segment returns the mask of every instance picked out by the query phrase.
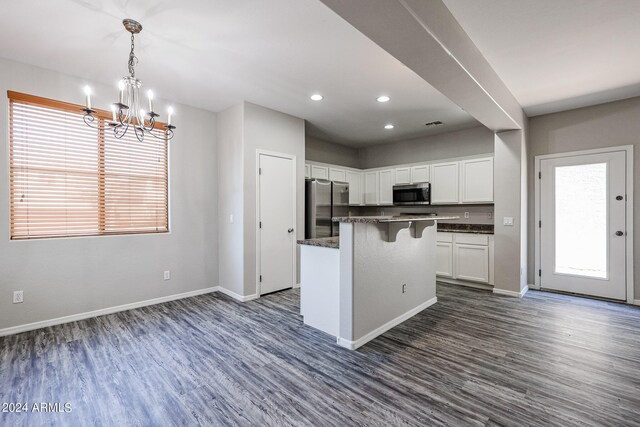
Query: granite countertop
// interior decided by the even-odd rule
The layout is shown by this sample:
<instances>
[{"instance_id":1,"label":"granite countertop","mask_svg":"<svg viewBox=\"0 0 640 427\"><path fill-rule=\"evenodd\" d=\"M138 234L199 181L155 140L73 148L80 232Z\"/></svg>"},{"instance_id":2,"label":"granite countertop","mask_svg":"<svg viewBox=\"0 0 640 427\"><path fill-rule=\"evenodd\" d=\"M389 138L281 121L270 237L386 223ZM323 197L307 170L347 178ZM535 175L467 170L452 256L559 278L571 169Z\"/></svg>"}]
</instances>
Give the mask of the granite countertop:
<instances>
[{"instance_id":1,"label":"granite countertop","mask_svg":"<svg viewBox=\"0 0 640 427\"><path fill-rule=\"evenodd\" d=\"M477 234L494 234L494 224L472 224L450 223L437 223L437 231L442 232L470 233Z\"/></svg>"},{"instance_id":2,"label":"granite countertop","mask_svg":"<svg viewBox=\"0 0 640 427\"><path fill-rule=\"evenodd\" d=\"M303 245L316 246L321 247L339 249L339 237L326 237L324 238L309 239L303 240L298 240L297 243Z\"/></svg>"},{"instance_id":3,"label":"granite countertop","mask_svg":"<svg viewBox=\"0 0 640 427\"><path fill-rule=\"evenodd\" d=\"M361 216L339 217L332 217L332 222L357 223L387 223L398 222L417 221L450 220L456 220L461 217L455 216L445 216L423 215L404 215L400 216Z\"/></svg>"}]
</instances>

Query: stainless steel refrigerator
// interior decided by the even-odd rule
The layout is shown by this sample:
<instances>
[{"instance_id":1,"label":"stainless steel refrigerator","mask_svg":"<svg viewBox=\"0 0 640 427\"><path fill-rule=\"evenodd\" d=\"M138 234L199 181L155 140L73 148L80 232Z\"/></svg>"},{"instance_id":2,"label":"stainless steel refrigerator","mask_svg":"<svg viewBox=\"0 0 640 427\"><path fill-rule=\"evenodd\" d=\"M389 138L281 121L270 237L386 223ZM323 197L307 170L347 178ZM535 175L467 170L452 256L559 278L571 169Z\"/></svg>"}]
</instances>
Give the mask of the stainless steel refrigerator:
<instances>
[{"instance_id":1,"label":"stainless steel refrigerator","mask_svg":"<svg viewBox=\"0 0 640 427\"><path fill-rule=\"evenodd\" d=\"M305 184L305 239L339 236L339 224L331 221L331 217L344 216L349 216L349 188L348 183L344 182L332 181L320 179L306 179Z\"/></svg>"}]
</instances>

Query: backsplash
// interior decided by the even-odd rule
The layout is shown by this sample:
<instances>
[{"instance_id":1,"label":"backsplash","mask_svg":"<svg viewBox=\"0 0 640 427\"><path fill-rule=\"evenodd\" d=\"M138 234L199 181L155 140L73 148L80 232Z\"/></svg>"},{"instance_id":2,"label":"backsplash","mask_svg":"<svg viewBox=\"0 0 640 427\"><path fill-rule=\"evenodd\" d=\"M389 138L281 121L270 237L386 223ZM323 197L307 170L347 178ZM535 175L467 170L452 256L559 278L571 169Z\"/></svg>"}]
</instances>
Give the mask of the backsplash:
<instances>
[{"instance_id":1,"label":"backsplash","mask_svg":"<svg viewBox=\"0 0 640 427\"><path fill-rule=\"evenodd\" d=\"M418 214L431 213L435 213L441 216L459 216L460 220L442 221L443 222L478 224L494 224L494 205L461 205L439 206L435 205L426 207L414 207L374 206L350 207L350 215L354 216L359 215L365 216L382 215ZM469 218L465 218L465 212L469 212Z\"/></svg>"}]
</instances>

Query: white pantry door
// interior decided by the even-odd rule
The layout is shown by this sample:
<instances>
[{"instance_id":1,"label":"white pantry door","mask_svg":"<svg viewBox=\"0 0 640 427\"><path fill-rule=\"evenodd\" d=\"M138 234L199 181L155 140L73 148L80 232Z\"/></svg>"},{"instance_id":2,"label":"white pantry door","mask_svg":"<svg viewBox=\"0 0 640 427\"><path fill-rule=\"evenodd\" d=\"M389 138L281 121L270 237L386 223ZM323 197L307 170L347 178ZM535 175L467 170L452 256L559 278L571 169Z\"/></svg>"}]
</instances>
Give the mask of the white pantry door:
<instances>
[{"instance_id":1,"label":"white pantry door","mask_svg":"<svg viewBox=\"0 0 640 427\"><path fill-rule=\"evenodd\" d=\"M295 224L295 166L294 159L275 155L259 154L259 251L259 271L260 291L261 295L293 287L295 274L294 270L296 241Z\"/></svg>"},{"instance_id":2,"label":"white pantry door","mask_svg":"<svg viewBox=\"0 0 640 427\"><path fill-rule=\"evenodd\" d=\"M602 153L550 158L540 160L540 288L621 300L626 300L626 232L625 228L626 202L626 151L614 151Z\"/></svg>"}]
</instances>

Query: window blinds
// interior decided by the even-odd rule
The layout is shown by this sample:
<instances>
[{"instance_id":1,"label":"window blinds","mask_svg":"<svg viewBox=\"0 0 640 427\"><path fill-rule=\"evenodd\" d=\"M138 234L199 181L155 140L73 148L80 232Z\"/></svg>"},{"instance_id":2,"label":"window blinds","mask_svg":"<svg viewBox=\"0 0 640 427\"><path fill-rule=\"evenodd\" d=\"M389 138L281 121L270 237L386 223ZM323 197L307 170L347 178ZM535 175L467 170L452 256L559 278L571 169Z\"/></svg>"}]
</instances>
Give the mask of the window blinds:
<instances>
[{"instance_id":1,"label":"window blinds","mask_svg":"<svg viewBox=\"0 0 640 427\"><path fill-rule=\"evenodd\" d=\"M110 128L103 130L93 129L84 123L80 106L13 92L9 92L10 114L10 181L11 239L159 232L168 232L168 192L167 141L147 135L143 142L138 141L131 128L122 139L117 139ZM97 116L102 128L110 116L102 110Z\"/></svg>"}]
</instances>

